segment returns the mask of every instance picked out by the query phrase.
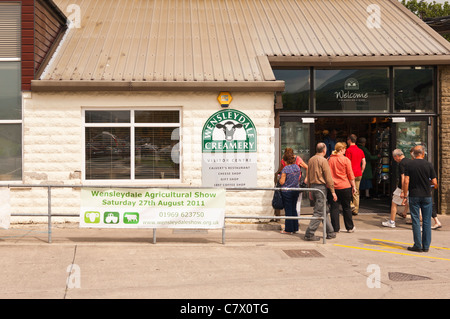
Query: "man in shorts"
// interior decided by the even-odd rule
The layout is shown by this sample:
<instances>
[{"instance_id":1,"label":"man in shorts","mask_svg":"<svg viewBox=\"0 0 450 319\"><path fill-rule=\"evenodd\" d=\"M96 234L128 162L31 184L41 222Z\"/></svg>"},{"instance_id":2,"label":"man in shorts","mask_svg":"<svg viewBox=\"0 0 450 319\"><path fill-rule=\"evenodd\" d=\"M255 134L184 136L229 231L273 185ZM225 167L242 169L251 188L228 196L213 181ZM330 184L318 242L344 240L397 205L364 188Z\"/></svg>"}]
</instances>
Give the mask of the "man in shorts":
<instances>
[{"instance_id":1,"label":"man in shorts","mask_svg":"<svg viewBox=\"0 0 450 319\"><path fill-rule=\"evenodd\" d=\"M397 214L405 219L408 211L408 202L406 202L404 206L403 213L398 213L398 206L402 206L403 199L401 196L405 175L405 171L406 167L411 160L405 157L403 152L399 149L395 149L392 154L393 154L393 158L398 164L398 184L396 190L394 191L392 200L391 207L390 219L381 223L383 226L388 227L395 228L395 218Z\"/></svg>"}]
</instances>

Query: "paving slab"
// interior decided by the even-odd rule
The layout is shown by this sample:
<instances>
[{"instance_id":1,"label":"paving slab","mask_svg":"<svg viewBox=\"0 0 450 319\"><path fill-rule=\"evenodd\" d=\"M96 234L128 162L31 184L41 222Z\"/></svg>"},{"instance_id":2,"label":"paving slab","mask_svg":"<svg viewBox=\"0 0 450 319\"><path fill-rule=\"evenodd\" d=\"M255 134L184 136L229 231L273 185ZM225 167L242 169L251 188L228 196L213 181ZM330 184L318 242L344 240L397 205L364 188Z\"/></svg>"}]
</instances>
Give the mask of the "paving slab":
<instances>
[{"instance_id":1,"label":"paving slab","mask_svg":"<svg viewBox=\"0 0 450 319\"><path fill-rule=\"evenodd\" d=\"M52 243L47 242L47 224L15 224L8 230L0 230L0 268L0 299L230 299L399 299L448 298L450 294L450 217L440 216L443 227L433 232L432 247L428 253L413 253L405 249L412 244L412 228L401 219L395 229L382 227L381 222L387 214L361 214L354 217L356 228L354 233L340 232L334 240L311 242L304 241L303 236L309 221L301 221L300 232L292 235L280 234L280 222L270 227L227 223L225 244L222 244L222 230L199 230L195 231L164 229L157 229L157 243L153 244L153 229L80 229L76 223L52 224ZM315 235L322 236L321 227Z\"/></svg>"}]
</instances>

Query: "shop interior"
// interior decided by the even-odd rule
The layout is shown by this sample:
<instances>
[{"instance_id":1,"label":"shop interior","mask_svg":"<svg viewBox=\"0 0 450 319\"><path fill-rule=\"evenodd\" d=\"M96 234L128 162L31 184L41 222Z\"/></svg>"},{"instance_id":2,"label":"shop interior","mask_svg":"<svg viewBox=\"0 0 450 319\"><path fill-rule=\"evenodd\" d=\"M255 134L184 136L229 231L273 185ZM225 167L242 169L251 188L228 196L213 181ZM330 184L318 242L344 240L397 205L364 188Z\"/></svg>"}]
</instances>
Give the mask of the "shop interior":
<instances>
[{"instance_id":1,"label":"shop interior","mask_svg":"<svg viewBox=\"0 0 450 319\"><path fill-rule=\"evenodd\" d=\"M390 209L392 194L396 187L398 166L392 157L392 151L397 148L401 148L405 156L409 157L411 147L418 145L423 145L427 148L429 140L429 124L427 118L413 118L395 122L389 117L373 117L325 116L316 118L314 122L309 124L297 119L288 118L281 121L281 151L288 147L293 148L295 154L299 155L306 163L314 152L314 148L317 143L324 140L336 131L336 141L347 142L347 138L350 134L354 134L359 138L365 138L366 157L370 163L366 168L370 173L367 179L362 181L360 187L360 212L383 212L388 213ZM302 201L302 205L309 206L309 200L305 197ZM428 156L432 156L433 152L432 148L428 151Z\"/></svg>"},{"instance_id":2,"label":"shop interior","mask_svg":"<svg viewBox=\"0 0 450 319\"><path fill-rule=\"evenodd\" d=\"M371 164L365 167L371 172L366 180L361 182L360 191L360 211L372 212L377 210L381 212L389 212L390 208L391 195L396 182L395 177L396 164L391 155L394 148L392 144L392 122L389 118L379 117L327 117L325 118L318 118L315 124L315 142L323 141L328 136L336 135L336 141L341 142L347 142L347 137L351 134L355 134L358 138L358 144L360 144L360 138L365 138L366 160Z\"/></svg>"}]
</instances>

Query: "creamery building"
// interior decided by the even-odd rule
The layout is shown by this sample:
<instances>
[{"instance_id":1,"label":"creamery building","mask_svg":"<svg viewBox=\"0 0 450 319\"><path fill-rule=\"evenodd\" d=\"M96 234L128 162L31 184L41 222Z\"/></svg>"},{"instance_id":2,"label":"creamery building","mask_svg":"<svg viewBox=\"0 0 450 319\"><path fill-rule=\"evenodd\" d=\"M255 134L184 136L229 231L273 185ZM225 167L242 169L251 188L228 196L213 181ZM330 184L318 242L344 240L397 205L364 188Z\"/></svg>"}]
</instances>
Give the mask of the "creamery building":
<instances>
[{"instance_id":1,"label":"creamery building","mask_svg":"<svg viewBox=\"0 0 450 319\"><path fill-rule=\"evenodd\" d=\"M34 21L47 21L56 16L57 33L48 41L48 52L33 72L30 87L22 85L26 52L20 52L11 62L6 55L0 59L0 79L15 88L15 118L3 117L0 122L2 131L1 182L11 188L12 213L30 214L47 212L46 190L13 186L40 184L73 185L203 187L272 187L283 149L289 146L306 161L314 154L315 145L335 132L338 140L353 134L366 139L366 145L374 157L368 194L370 198L387 204L380 209L389 212L390 195L395 184L396 167L391 155L392 149L401 148L408 157L411 146L421 144L427 147L427 159L435 165L440 186L435 196L438 212L448 213L450 198L450 44L395 0L330 0L318 1L288 0L49 0L34 2L48 8L47 12L34 6ZM271 191L253 191L227 192L226 215L273 215ZM80 210L80 188L53 190L52 208L53 214L77 214ZM19 2L1 1L0 12L22 6ZM35 23L34 54L42 36ZM18 29L24 27L22 11L17 10ZM1 110L11 107L5 99L1 99ZM302 205L306 208L311 204L304 197Z\"/></svg>"}]
</instances>

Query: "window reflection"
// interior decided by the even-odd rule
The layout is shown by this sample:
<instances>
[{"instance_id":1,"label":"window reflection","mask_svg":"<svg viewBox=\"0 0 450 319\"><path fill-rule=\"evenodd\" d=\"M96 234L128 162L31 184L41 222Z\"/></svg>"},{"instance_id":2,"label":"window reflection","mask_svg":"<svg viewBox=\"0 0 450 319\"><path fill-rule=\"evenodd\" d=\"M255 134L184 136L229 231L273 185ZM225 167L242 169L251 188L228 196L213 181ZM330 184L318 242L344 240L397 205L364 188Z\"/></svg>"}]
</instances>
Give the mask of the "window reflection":
<instances>
[{"instance_id":1,"label":"window reflection","mask_svg":"<svg viewBox=\"0 0 450 319\"><path fill-rule=\"evenodd\" d=\"M388 112L389 100L389 72L388 68L378 68L376 69L356 69L334 70L326 70L316 69L314 82L315 86L315 111L321 112Z\"/></svg>"},{"instance_id":2,"label":"window reflection","mask_svg":"<svg viewBox=\"0 0 450 319\"><path fill-rule=\"evenodd\" d=\"M283 107L284 110L293 110L307 112L309 111L310 99L310 73L309 69L300 70L274 70L274 73L277 80L285 80L285 91L282 93Z\"/></svg>"},{"instance_id":3,"label":"window reflection","mask_svg":"<svg viewBox=\"0 0 450 319\"><path fill-rule=\"evenodd\" d=\"M130 123L130 112L128 111L86 111L85 119L86 123Z\"/></svg>"},{"instance_id":4,"label":"window reflection","mask_svg":"<svg viewBox=\"0 0 450 319\"><path fill-rule=\"evenodd\" d=\"M139 128L136 128L135 138L136 142L135 153L136 151L136 179L175 179L179 177L179 164L177 160L179 156L178 139L179 141L179 129L174 127L154 128Z\"/></svg>"},{"instance_id":5,"label":"window reflection","mask_svg":"<svg viewBox=\"0 0 450 319\"><path fill-rule=\"evenodd\" d=\"M4 124L0 126L0 181L16 180L20 180L22 175L22 129L21 124Z\"/></svg>"},{"instance_id":6,"label":"window reflection","mask_svg":"<svg viewBox=\"0 0 450 319\"><path fill-rule=\"evenodd\" d=\"M86 129L86 179L130 179L130 128L96 128L90 127Z\"/></svg>"},{"instance_id":7,"label":"window reflection","mask_svg":"<svg viewBox=\"0 0 450 319\"><path fill-rule=\"evenodd\" d=\"M0 62L0 120L21 120L22 117L21 112L21 71L20 62Z\"/></svg>"},{"instance_id":8,"label":"window reflection","mask_svg":"<svg viewBox=\"0 0 450 319\"><path fill-rule=\"evenodd\" d=\"M413 68L394 68L394 81L395 103L395 111L400 112L422 112L433 111L434 99L434 84L433 86L434 71L432 67L415 67Z\"/></svg>"},{"instance_id":9,"label":"window reflection","mask_svg":"<svg viewBox=\"0 0 450 319\"><path fill-rule=\"evenodd\" d=\"M179 147L180 131L179 125L180 115L179 111L131 111L85 111L85 118L86 123L85 132L85 175L87 180L115 180L144 179L180 179L179 165L180 153Z\"/></svg>"}]
</instances>

